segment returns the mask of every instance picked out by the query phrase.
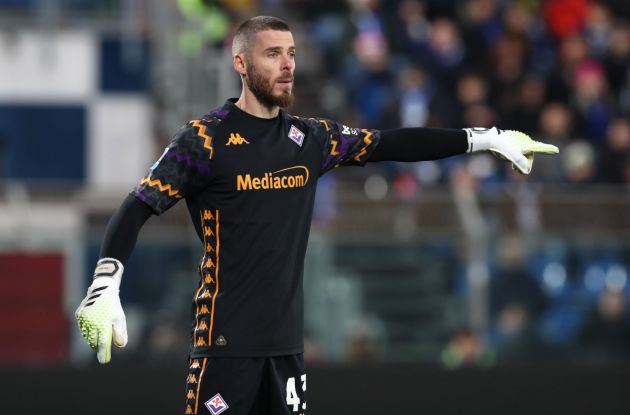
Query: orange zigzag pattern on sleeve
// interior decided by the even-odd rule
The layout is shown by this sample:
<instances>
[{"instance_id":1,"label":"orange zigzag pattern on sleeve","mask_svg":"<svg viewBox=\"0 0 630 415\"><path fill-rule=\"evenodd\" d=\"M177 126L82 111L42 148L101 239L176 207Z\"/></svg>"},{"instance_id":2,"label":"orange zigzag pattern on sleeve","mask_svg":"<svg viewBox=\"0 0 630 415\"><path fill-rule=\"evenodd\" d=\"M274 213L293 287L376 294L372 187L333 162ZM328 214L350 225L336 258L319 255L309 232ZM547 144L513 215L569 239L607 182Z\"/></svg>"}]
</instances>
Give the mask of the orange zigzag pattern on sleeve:
<instances>
[{"instance_id":1,"label":"orange zigzag pattern on sleeve","mask_svg":"<svg viewBox=\"0 0 630 415\"><path fill-rule=\"evenodd\" d=\"M178 190L173 189L170 184L163 185L159 179L151 180L148 176L141 180L140 184L147 184L152 187L157 187L161 192L167 191L169 196L173 196L177 198L182 198Z\"/></svg>"},{"instance_id":2,"label":"orange zigzag pattern on sleeve","mask_svg":"<svg viewBox=\"0 0 630 415\"><path fill-rule=\"evenodd\" d=\"M203 138L204 138L204 147L210 151L209 159L211 159L213 155L212 138L212 137L206 134L206 126L200 123L200 120L192 120L192 125L199 128L198 134Z\"/></svg>"},{"instance_id":3,"label":"orange zigzag pattern on sleeve","mask_svg":"<svg viewBox=\"0 0 630 415\"><path fill-rule=\"evenodd\" d=\"M360 153L355 156L354 159L356 161L360 161L361 157L367 154L367 148L372 142L373 141L369 138L371 137L373 133L367 130L363 129L361 131L366 134L363 139L365 146L361 149Z\"/></svg>"}]
</instances>

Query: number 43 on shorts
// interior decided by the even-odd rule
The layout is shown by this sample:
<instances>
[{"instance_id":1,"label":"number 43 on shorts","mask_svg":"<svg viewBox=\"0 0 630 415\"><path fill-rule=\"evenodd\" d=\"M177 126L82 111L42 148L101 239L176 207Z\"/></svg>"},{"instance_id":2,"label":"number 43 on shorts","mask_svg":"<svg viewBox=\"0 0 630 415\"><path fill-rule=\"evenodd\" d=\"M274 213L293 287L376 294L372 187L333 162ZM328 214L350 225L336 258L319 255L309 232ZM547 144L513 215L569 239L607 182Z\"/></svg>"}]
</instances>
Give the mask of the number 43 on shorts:
<instances>
[{"instance_id":1,"label":"number 43 on shorts","mask_svg":"<svg viewBox=\"0 0 630 415\"><path fill-rule=\"evenodd\" d=\"M288 406L292 406L292 412L298 412L301 401L297 393L296 386L296 381L295 377L291 377L287 379L286 390L286 402ZM302 391L305 392L306 390L306 374L302 374L301 377ZM301 410L306 410L306 400L301 405Z\"/></svg>"}]
</instances>

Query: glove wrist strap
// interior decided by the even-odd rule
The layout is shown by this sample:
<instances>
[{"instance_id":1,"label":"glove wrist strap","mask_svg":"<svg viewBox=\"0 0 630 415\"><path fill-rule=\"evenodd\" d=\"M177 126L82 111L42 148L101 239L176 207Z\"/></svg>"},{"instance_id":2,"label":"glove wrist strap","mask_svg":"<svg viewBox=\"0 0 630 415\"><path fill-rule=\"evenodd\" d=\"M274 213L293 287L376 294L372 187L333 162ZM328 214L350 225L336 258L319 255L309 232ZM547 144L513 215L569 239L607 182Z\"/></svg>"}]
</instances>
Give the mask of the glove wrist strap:
<instances>
[{"instance_id":1,"label":"glove wrist strap","mask_svg":"<svg viewBox=\"0 0 630 415\"><path fill-rule=\"evenodd\" d=\"M101 258L97 263L94 273L93 277L93 281L102 278L112 278L116 283L119 287L124 269L123 264L118 260L114 258Z\"/></svg>"},{"instance_id":2,"label":"glove wrist strap","mask_svg":"<svg viewBox=\"0 0 630 415\"><path fill-rule=\"evenodd\" d=\"M492 139L496 134L498 130L494 127L489 129L485 128L464 128L463 130L466 132L468 140L468 153L482 151L490 150L491 148Z\"/></svg>"}]
</instances>

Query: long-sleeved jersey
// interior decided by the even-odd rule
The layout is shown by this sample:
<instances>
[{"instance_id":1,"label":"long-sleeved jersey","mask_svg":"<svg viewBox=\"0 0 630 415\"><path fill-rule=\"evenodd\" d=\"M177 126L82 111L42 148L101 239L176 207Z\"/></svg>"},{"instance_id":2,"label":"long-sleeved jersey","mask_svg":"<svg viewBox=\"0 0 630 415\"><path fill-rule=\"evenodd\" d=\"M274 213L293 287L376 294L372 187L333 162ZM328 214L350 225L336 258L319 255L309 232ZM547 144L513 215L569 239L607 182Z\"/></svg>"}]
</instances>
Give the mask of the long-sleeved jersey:
<instances>
[{"instance_id":1,"label":"long-sleeved jersey","mask_svg":"<svg viewBox=\"0 0 630 415\"><path fill-rule=\"evenodd\" d=\"M273 119L258 118L238 109L233 98L200 119L188 122L175 136L162 155L131 193L159 215L181 199L185 199L196 230L203 245L203 256L199 267L200 281L193 297L192 356L263 356L293 354L303 352L303 265L312 216L317 178L337 166L364 164L380 140L380 131L353 128L325 119L297 117L282 111Z\"/></svg>"}]
</instances>

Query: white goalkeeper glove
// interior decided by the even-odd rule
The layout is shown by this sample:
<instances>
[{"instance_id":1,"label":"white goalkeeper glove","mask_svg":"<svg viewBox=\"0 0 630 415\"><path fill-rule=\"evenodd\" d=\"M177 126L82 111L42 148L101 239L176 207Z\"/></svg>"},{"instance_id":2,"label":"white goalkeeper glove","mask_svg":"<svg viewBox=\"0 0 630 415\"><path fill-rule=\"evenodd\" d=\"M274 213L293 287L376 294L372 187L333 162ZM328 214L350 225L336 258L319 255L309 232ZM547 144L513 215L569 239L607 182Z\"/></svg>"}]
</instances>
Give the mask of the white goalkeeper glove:
<instances>
[{"instance_id":1,"label":"white goalkeeper glove","mask_svg":"<svg viewBox=\"0 0 630 415\"><path fill-rule=\"evenodd\" d=\"M523 174L529 174L532 168L534 155L535 153L554 154L560 153L558 147L548 144L532 140L528 135L518 131L510 130L501 130L495 127L489 129L483 128L463 128L467 132L469 147L467 152L473 152L489 150L497 156L512 163L512 168Z\"/></svg>"},{"instance_id":2,"label":"white goalkeeper glove","mask_svg":"<svg viewBox=\"0 0 630 415\"><path fill-rule=\"evenodd\" d=\"M119 347L124 347L128 340L125 316L119 298L119 288L124 268L121 262L113 258L103 258L98 261L95 271L92 284L88 289L87 294L77 309L75 315L82 335L92 349L97 350L98 361L102 364L108 363L111 359L111 346L112 342Z\"/></svg>"}]
</instances>

